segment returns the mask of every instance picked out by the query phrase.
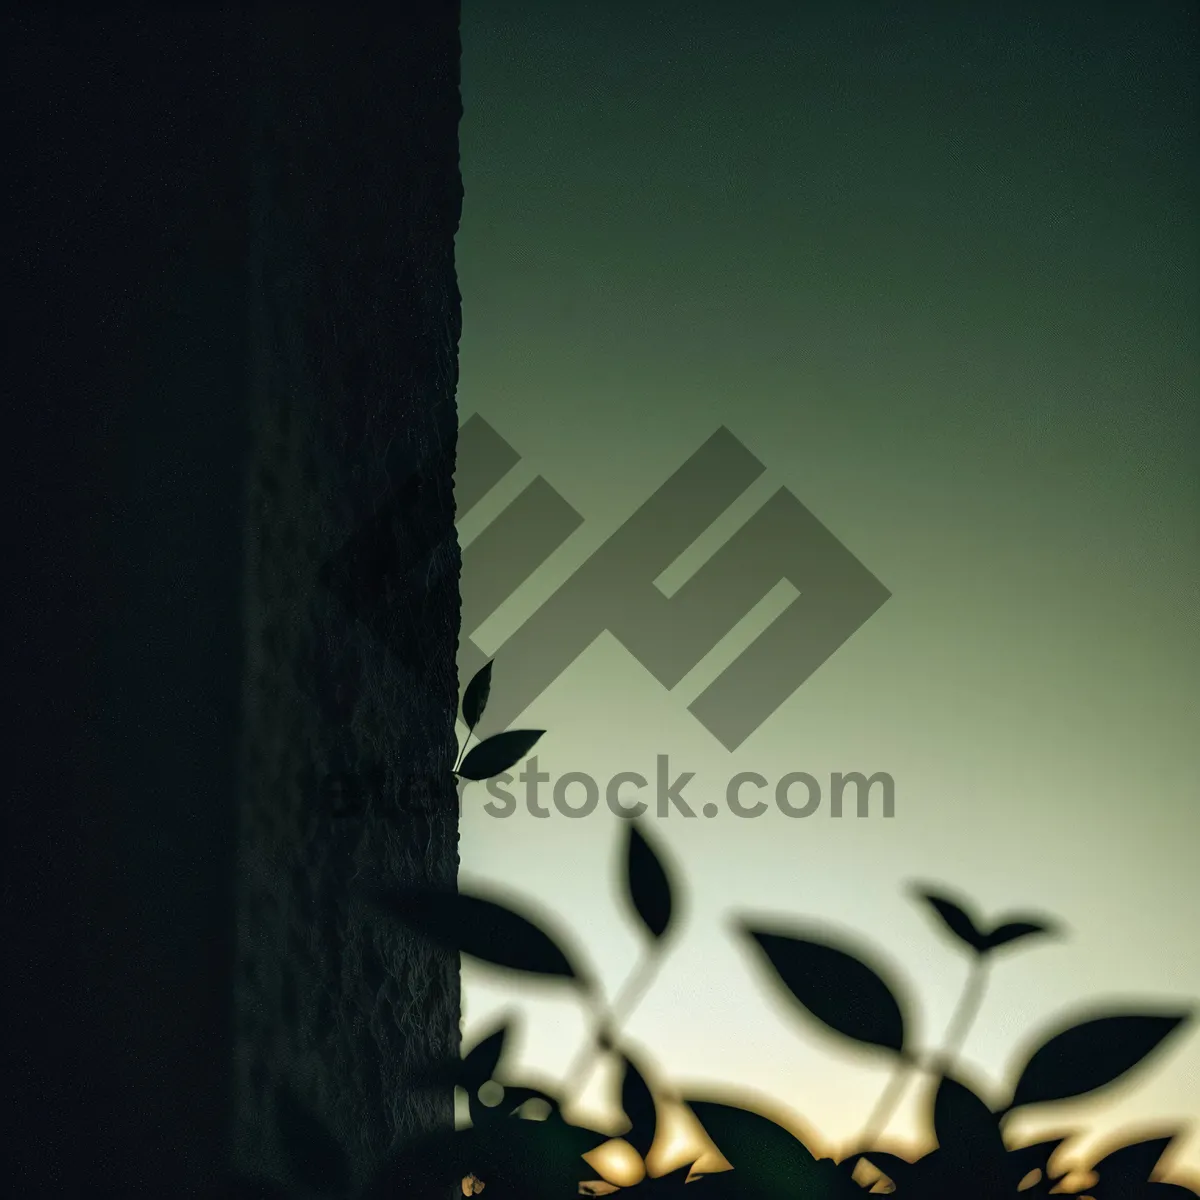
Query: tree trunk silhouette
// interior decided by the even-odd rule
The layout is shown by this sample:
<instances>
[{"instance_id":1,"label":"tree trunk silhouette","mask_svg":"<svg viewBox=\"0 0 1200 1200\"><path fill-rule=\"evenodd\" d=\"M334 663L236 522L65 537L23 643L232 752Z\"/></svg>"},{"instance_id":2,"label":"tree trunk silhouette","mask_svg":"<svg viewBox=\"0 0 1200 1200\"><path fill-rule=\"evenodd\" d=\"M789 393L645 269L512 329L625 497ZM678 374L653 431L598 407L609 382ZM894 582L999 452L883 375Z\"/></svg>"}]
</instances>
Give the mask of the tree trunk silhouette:
<instances>
[{"instance_id":1,"label":"tree trunk silhouette","mask_svg":"<svg viewBox=\"0 0 1200 1200\"><path fill-rule=\"evenodd\" d=\"M458 860L454 765L460 556L454 526L457 354L461 315L453 253L462 197L458 158L459 10L448 4L278 9L255 16L249 296L252 442L247 496L245 737L239 863L234 1154L238 1169L283 1180L289 1173L280 1117L292 1096L337 1136L359 1182L398 1136L453 1122L452 1098L406 1090L405 1074L430 1057L459 1053L458 957L428 948L375 918L362 899L362 889L382 882L456 881ZM337 806L360 796L366 811L339 816Z\"/></svg>"}]
</instances>

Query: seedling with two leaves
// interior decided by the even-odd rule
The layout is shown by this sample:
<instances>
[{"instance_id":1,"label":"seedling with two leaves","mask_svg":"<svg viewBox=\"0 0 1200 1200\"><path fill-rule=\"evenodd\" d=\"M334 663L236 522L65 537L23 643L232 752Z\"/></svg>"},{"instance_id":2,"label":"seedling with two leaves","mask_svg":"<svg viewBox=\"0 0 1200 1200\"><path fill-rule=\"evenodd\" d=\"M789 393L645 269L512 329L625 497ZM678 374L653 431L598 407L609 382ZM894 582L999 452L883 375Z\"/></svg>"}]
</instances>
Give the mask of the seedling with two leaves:
<instances>
[{"instance_id":1,"label":"seedling with two leaves","mask_svg":"<svg viewBox=\"0 0 1200 1200\"><path fill-rule=\"evenodd\" d=\"M493 1160L490 1137L504 1143L512 1130L575 1154L575 1144L554 1124L543 1134L525 1133L529 1099L541 1101L556 1122L601 1055L616 1056L622 1069L621 1105L629 1124L625 1139L644 1160L655 1142L662 1102L686 1105L733 1170L697 1176L693 1164L635 1186L659 1192L697 1186L702 1200L852 1200L873 1189L929 1200L971 1195L986 1200L1017 1200L1060 1192L1064 1173L1052 1163L1065 1138L1019 1145L1006 1130L1012 1113L1096 1092L1125 1077L1156 1054L1192 1018L1189 1010L1126 1007L1078 1013L1035 1041L1005 1099L989 1103L958 1077L958 1050L982 1002L988 969L1001 951L1065 933L1058 922L1037 914L1009 915L986 932L961 901L938 889L917 886L914 894L970 957L972 973L947 1034L932 1053L914 1045L906 987L881 954L826 926L737 916L729 928L801 1018L893 1060L893 1074L854 1149L838 1158L817 1156L782 1120L765 1115L760 1100L721 1093L679 1095L647 1070L647 1055L622 1043L620 1028L653 978L681 923L677 876L637 822L626 823L623 900L641 926L643 954L613 1002L608 1004L587 961L558 922L478 894L388 890L373 897L378 910L422 936L507 972L556 979L572 988L594 1015L593 1033L558 1094L515 1086L498 1069L511 1020L490 1033L440 1077L474 1090L472 1153L454 1159L436 1178L444 1185L461 1165L495 1195L566 1199L595 1174L585 1162L527 1158L518 1182L512 1158ZM1154 1177L1175 1134L1131 1142L1095 1164L1101 1181L1087 1193L1097 1200L1180 1200L1198 1193ZM930 1123L937 1148L912 1163L876 1145L912 1072L930 1072L937 1081ZM606 1135L587 1129L576 1135L581 1145ZM487 1088L504 1101L487 1107L479 1094Z\"/></svg>"},{"instance_id":2,"label":"seedling with two leaves","mask_svg":"<svg viewBox=\"0 0 1200 1200\"><path fill-rule=\"evenodd\" d=\"M491 779L505 772L524 759L545 731L520 729L501 732L480 741L468 751L467 747L484 714L490 694L493 660L489 660L469 681L461 701L461 716L469 730L452 772L458 782L459 796L465 783ZM385 789L386 773L380 763L355 772L333 771L321 782L321 797L327 813L338 819L362 817L372 799L381 795ZM428 792L430 780L404 780L398 786L405 805L421 805L420 797Z\"/></svg>"},{"instance_id":3,"label":"seedling with two leaves","mask_svg":"<svg viewBox=\"0 0 1200 1200\"><path fill-rule=\"evenodd\" d=\"M508 730L481 740L467 753L466 748L486 709L491 687L493 660L489 660L472 678L464 692L461 705L461 716L469 729L453 773L462 781L479 781L493 778L507 771L522 760L543 735L544 730Z\"/></svg>"},{"instance_id":4,"label":"seedling with two leaves","mask_svg":"<svg viewBox=\"0 0 1200 1200\"><path fill-rule=\"evenodd\" d=\"M512 1019L487 1034L462 1057L417 1071L409 1087L465 1090L472 1124L467 1130L440 1130L394 1150L358 1195L363 1200L442 1198L468 1181L489 1200L569 1200L597 1173L583 1159L613 1135L568 1121L564 1113L604 1055L619 1060L626 1141L644 1161L657 1140L663 1102L683 1103L733 1169L697 1177L694 1163L635 1186L661 1195L697 1187L702 1200L853 1200L871 1189L920 1200L1025 1200L1062 1191L1063 1172L1052 1165L1065 1138L1015 1146L1005 1127L1013 1112L1096 1093L1140 1068L1192 1019L1190 1009L1118 1006L1078 1013L1035 1041L1005 1099L989 1103L959 1078L959 1051L983 1001L988 975L1000 952L1065 933L1060 924L1039 914L1013 914L985 929L962 899L924 885L913 894L970 958L968 981L946 1034L933 1053L914 1045L907 993L898 970L873 949L825 925L738 916L728 926L772 986L801 1018L892 1061L892 1074L851 1153L821 1158L758 1099L719 1092L678 1094L648 1068L647 1054L624 1043L619 1030L653 981L680 928L682 908L678 877L636 821L626 823L622 899L641 931L641 957L611 1003L586 958L556 919L484 894L429 887L388 888L369 895L376 911L420 937L509 973L566 984L592 1014L591 1034L557 1094L508 1079L501 1068ZM1130 1141L1094 1164L1100 1181L1086 1193L1096 1200L1195 1200L1200 1193L1156 1177L1176 1133ZM281 1136L302 1195L349 1195L348 1170L340 1145L287 1094L280 1107ZM914 1072L929 1072L937 1082L930 1125L937 1147L914 1162L883 1150L877 1142ZM514 729L480 741L454 768L460 780L490 779L516 765L543 733ZM469 683L461 705L470 740L486 708L491 681L491 661Z\"/></svg>"}]
</instances>

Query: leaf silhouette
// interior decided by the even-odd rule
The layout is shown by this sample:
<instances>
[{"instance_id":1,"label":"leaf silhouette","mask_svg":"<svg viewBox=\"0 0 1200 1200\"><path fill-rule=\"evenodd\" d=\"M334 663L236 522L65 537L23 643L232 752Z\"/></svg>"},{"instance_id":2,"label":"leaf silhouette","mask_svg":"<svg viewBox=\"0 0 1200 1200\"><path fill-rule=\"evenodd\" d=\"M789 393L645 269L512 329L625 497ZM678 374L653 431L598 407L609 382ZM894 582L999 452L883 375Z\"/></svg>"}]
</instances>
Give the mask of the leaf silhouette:
<instances>
[{"instance_id":1,"label":"leaf silhouette","mask_svg":"<svg viewBox=\"0 0 1200 1200\"><path fill-rule=\"evenodd\" d=\"M934 1109L934 1128L938 1143L937 1159L939 1180L943 1188L969 1185L978 1194L997 1195L1015 1190L1022 1176L1016 1175L1016 1163L1009 1158L1000 1130L999 1119L980 1098L964 1085L950 1077L943 1077L937 1090Z\"/></svg>"},{"instance_id":2,"label":"leaf silhouette","mask_svg":"<svg viewBox=\"0 0 1200 1200\"><path fill-rule=\"evenodd\" d=\"M917 1172L918 1164L888 1152L871 1151L861 1153L857 1157L864 1160L881 1172L899 1189L906 1188Z\"/></svg>"},{"instance_id":3,"label":"leaf silhouette","mask_svg":"<svg viewBox=\"0 0 1200 1200\"><path fill-rule=\"evenodd\" d=\"M1174 1138L1174 1134L1156 1138L1143 1140L1122 1146L1103 1157L1093 1168L1099 1177L1099 1184L1095 1190L1101 1199L1107 1196L1116 1197L1140 1193L1142 1186L1146 1184Z\"/></svg>"},{"instance_id":4,"label":"leaf silhouette","mask_svg":"<svg viewBox=\"0 0 1200 1200\"><path fill-rule=\"evenodd\" d=\"M447 889L414 887L382 890L370 893L370 899L378 909L442 946L504 969L582 981L582 977L553 939L529 918L488 899Z\"/></svg>"},{"instance_id":5,"label":"leaf silhouette","mask_svg":"<svg viewBox=\"0 0 1200 1200\"><path fill-rule=\"evenodd\" d=\"M628 824L629 832L626 855L626 885L627 897L636 914L655 939L663 938L672 922L672 888L667 870L635 822L631 820Z\"/></svg>"},{"instance_id":6,"label":"leaf silhouette","mask_svg":"<svg viewBox=\"0 0 1200 1200\"><path fill-rule=\"evenodd\" d=\"M493 660L489 660L470 680L464 693L462 703L462 716L469 729L473 731L477 726L486 708L490 693Z\"/></svg>"},{"instance_id":7,"label":"leaf silhouette","mask_svg":"<svg viewBox=\"0 0 1200 1200\"><path fill-rule=\"evenodd\" d=\"M994 1148L1006 1153L1000 1133L998 1119L982 1099L966 1086L948 1075L940 1081L935 1097L934 1112L934 1130L940 1147L955 1146L971 1146L976 1150L989 1152Z\"/></svg>"},{"instance_id":8,"label":"leaf silhouette","mask_svg":"<svg viewBox=\"0 0 1200 1200\"><path fill-rule=\"evenodd\" d=\"M493 778L505 772L523 759L528 752L544 734L545 730L510 730L492 736L478 743L468 752L456 773L462 778L475 781Z\"/></svg>"},{"instance_id":9,"label":"leaf silhouette","mask_svg":"<svg viewBox=\"0 0 1200 1200\"><path fill-rule=\"evenodd\" d=\"M767 1195L807 1194L824 1175L812 1154L796 1136L773 1120L752 1111L723 1103L696 1098L683 1101L694 1114L708 1136L734 1169L733 1188L740 1195L744 1190Z\"/></svg>"},{"instance_id":10,"label":"leaf silhouette","mask_svg":"<svg viewBox=\"0 0 1200 1200\"><path fill-rule=\"evenodd\" d=\"M537 1088L505 1084L503 1088L503 1097L500 1104L496 1106L497 1110L510 1115L530 1100L539 1100L545 1102L551 1111L556 1111L560 1109L560 1101L554 1096Z\"/></svg>"},{"instance_id":11,"label":"leaf silhouette","mask_svg":"<svg viewBox=\"0 0 1200 1200\"><path fill-rule=\"evenodd\" d=\"M1045 1179L1061 1178L1065 1172L1052 1175L1049 1168L1050 1160L1066 1139L1061 1137L1010 1150L1009 1157L1014 1165L1014 1171L1018 1181L1034 1170L1041 1170Z\"/></svg>"},{"instance_id":12,"label":"leaf silhouette","mask_svg":"<svg viewBox=\"0 0 1200 1200\"><path fill-rule=\"evenodd\" d=\"M348 1157L335 1137L304 1103L285 1080L277 1085L275 1095L276 1118L281 1144L296 1182L310 1191L334 1193L349 1190L351 1175Z\"/></svg>"},{"instance_id":13,"label":"leaf silhouette","mask_svg":"<svg viewBox=\"0 0 1200 1200\"><path fill-rule=\"evenodd\" d=\"M1177 1015L1142 1015L1112 1014L1087 1020L1053 1035L1034 1052L1021 1071L1009 1109L1076 1097L1109 1085L1135 1067L1156 1050L1159 1045L1189 1019L1190 1013Z\"/></svg>"},{"instance_id":14,"label":"leaf silhouette","mask_svg":"<svg viewBox=\"0 0 1200 1200\"><path fill-rule=\"evenodd\" d=\"M996 927L984 940L983 951L988 953L1008 944L1039 934L1055 935L1060 931L1058 925L1045 920L1014 920Z\"/></svg>"},{"instance_id":15,"label":"leaf silhouette","mask_svg":"<svg viewBox=\"0 0 1200 1200\"><path fill-rule=\"evenodd\" d=\"M644 1160L654 1143L657 1127L657 1115L655 1102L651 1090L633 1062L627 1057L623 1057L624 1071L621 1094L621 1107L631 1122L631 1129L622 1136Z\"/></svg>"},{"instance_id":16,"label":"leaf silhouette","mask_svg":"<svg viewBox=\"0 0 1200 1200\"><path fill-rule=\"evenodd\" d=\"M499 1100L493 1105L485 1104L480 1095L481 1088L468 1089L469 1114L473 1125L480 1126L493 1122L501 1122L513 1117L521 1107L531 1100L539 1100L545 1103L549 1113L560 1109L559 1101L554 1097L538 1089L511 1085L503 1085L493 1079L490 1084L500 1092Z\"/></svg>"},{"instance_id":17,"label":"leaf silhouette","mask_svg":"<svg viewBox=\"0 0 1200 1200\"><path fill-rule=\"evenodd\" d=\"M485 1083L493 1079L504 1048L505 1041L509 1031L509 1023L505 1022L500 1027L477 1043L463 1058L458 1080L465 1089L476 1092Z\"/></svg>"},{"instance_id":18,"label":"leaf silhouette","mask_svg":"<svg viewBox=\"0 0 1200 1200\"><path fill-rule=\"evenodd\" d=\"M986 955L1003 946L1039 933L1051 934L1060 932L1059 926L1048 918L1034 917L1011 918L988 933L983 932L978 922L968 912L962 901L952 899L943 892L930 889L922 885L913 889L916 895L930 905L951 934L979 955Z\"/></svg>"},{"instance_id":19,"label":"leaf silhouette","mask_svg":"<svg viewBox=\"0 0 1200 1200\"><path fill-rule=\"evenodd\" d=\"M750 929L743 924L739 928L758 945L782 983L796 1000L816 1018L841 1035L863 1043L905 1054L905 1020L898 1001L892 990L876 971L845 950L837 948L825 942L797 936Z\"/></svg>"},{"instance_id":20,"label":"leaf silhouette","mask_svg":"<svg viewBox=\"0 0 1200 1200\"><path fill-rule=\"evenodd\" d=\"M942 893L918 888L915 893L933 908L946 928L958 939L977 953L981 953L984 947L985 937L977 927L975 922L962 906Z\"/></svg>"},{"instance_id":21,"label":"leaf silhouette","mask_svg":"<svg viewBox=\"0 0 1200 1200\"><path fill-rule=\"evenodd\" d=\"M554 1200L576 1194L579 1182L594 1177L594 1170L581 1157L611 1139L607 1134L567 1123L557 1108L544 1120L511 1119L489 1123L480 1131L477 1156L472 1160L472 1170L486 1185L485 1196L490 1192L504 1196L527 1197L531 1200Z\"/></svg>"},{"instance_id":22,"label":"leaf silhouette","mask_svg":"<svg viewBox=\"0 0 1200 1200\"><path fill-rule=\"evenodd\" d=\"M638 1186L640 1195L653 1195L657 1197L680 1196L690 1174L694 1169L694 1164L687 1164L661 1176L647 1178ZM690 1197L696 1194L690 1190L685 1194Z\"/></svg>"}]
</instances>

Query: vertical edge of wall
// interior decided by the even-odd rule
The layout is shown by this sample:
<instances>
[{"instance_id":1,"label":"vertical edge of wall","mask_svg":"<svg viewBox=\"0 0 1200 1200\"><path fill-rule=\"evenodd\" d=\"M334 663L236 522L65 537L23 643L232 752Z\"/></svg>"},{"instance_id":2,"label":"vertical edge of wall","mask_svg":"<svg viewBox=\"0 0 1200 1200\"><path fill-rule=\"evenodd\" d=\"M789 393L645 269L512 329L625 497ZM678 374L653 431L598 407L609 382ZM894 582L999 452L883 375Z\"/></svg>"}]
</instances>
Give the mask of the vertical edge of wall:
<instances>
[{"instance_id":1,"label":"vertical edge of wall","mask_svg":"<svg viewBox=\"0 0 1200 1200\"><path fill-rule=\"evenodd\" d=\"M418 5L276 8L254 15L252 42L257 82L247 167L252 201L249 294L252 447L247 484L245 712L238 872L233 1151L237 1170L282 1180L287 1174L278 1129L281 1098L291 1095L324 1123L343 1145L359 1182L399 1136L454 1123L451 1096L406 1092L404 1078L418 1063L460 1051L458 959L378 920L362 899L366 887L393 882L457 886L458 812L454 780L460 565L453 489L458 425L456 403L461 305L453 255L463 196L458 152L460 41L458 2ZM330 799L360 792L368 808L359 816L336 817Z\"/></svg>"}]
</instances>

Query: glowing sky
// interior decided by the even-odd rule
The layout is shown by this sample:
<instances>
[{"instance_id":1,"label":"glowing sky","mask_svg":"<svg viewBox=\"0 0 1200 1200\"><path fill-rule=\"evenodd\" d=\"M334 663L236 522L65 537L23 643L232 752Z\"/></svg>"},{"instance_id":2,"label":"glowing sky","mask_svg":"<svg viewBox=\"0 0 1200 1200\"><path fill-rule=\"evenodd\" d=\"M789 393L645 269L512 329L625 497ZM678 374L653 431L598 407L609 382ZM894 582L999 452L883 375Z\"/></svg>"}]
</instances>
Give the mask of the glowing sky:
<instances>
[{"instance_id":1,"label":"glowing sky","mask_svg":"<svg viewBox=\"0 0 1200 1200\"><path fill-rule=\"evenodd\" d=\"M832 1141L853 1137L886 1081L886 1068L773 1007L725 923L730 911L790 913L831 921L884 951L914 993L922 1039L942 1036L966 965L902 889L910 879L933 879L970 896L986 916L1037 908L1059 917L1072 933L1005 958L964 1052L972 1079L997 1089L1038 1030L1105 997L1166 1007L1200 1000L1197 782L1200 778L1197 427L1200 350L1194 6L902 6L903 17L874 4L595 4L491 0L464 6L462 152L466 204L456 252L464 307L459 410L482 415L523 457L514 473L460 527L465 544L539 473L584 517L580 530L473 636L504 678L503 640L721 424L766 466L766 473L691 555L702 560L781 485L794 492L890 589L893 597L735 753L725 751L686 708L773 614L758 614L670 693L606 634L517 722L546 730L538 762L549 773L653 773L658 753L695 774L689 797L718 800L734 772L886 771L896 779L896 817L670 818L649 823L689 886L685 935L626 1029L668 1079L746 1086L777 1099ZM465 793L462 881L519 890L577 932L612 992L634 966L640 941L613 882L621 827L603 808L584 820L488 817L478 785ZM1120 1128L1172 1128L1200 1114L1200 1030L1189 1029L1147 1070L1094 1099L1030 1113L1029 1132L1080 1129L1084 1155ZM467 963L463 971L468 1042L512 1008L523 1018L512 1070L552 1080L565 1069L581 1037L581 1013L552 988L535 992ZM914 1088L888 1132L903 1140L922 1131ZM612 1077L598 1072L586 1096L593 1113L611 1116ZM1200 1171L1200 1133L1191 1133L1178 1163Z\"/></svg>"}]
</instances>

